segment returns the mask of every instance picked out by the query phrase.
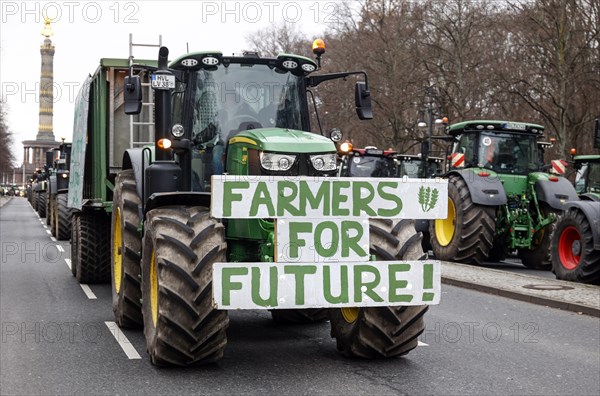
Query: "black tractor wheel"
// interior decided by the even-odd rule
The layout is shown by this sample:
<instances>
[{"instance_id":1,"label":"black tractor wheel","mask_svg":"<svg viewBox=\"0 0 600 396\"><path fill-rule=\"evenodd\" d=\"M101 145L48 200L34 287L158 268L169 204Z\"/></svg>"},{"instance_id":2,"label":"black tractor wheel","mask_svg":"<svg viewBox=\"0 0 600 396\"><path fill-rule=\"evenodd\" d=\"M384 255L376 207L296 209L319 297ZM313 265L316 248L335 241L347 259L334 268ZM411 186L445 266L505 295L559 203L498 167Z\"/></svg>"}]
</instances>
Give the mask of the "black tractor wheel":
<instances>
[{"instance_id":1,"label":"black tractor wheel","mask_svg":"<svg viewBox=\"0 0 600 396\"><path fill-rule=\"evenodd\" d=\"M106 214L102 212L81 212L78 217L77 226L77 248L75 252L72 252L72 265L76 265L75 271L77 280L81 283L89 284L96 283L106 283L110 281L110 220Z\"/></svg>"},{"instance_id":2,"label":"black tractor wheel","mask_svg":"<svg viewBox=\"0 0 600 396\"><path fill-rule=\"evenodd\" d=\"M166 207L152 210L147 213L144 228L142 263L142 285L144 332L151 361L156 365L179 365L202 364L214 362L222 358L227 341L226 332L229 322L227 311L214 309L212 298L212 279L213 263L224 262L226 257L226 245L223 225L210 217L210 209L203 207Z\"/></svg>"},{"instance_id":3,"label":"black tractor wheel","mask_svg":"<svg viewBox=\"0 0 600 396\"><path fill-rule=\"evenodd\" d=\"M49 224L52 236L56 237L57 232L56 227L57 214L56 212L57 210L56 195L51 195L49 200L50 204L48 206L48 212L47 219L49 219L50 220L46 222ZM70 228L69 230L69 235L70 233Z\"/></svg>"},{"instance_id":4,"label":"black tractor wheel","mask_svg":"<svg viewBox=\"0 0 600 396\"><path fill-rule=\"evenodd\" d=\"M551 255L551 250L552 234L556 227L556 220L539 231L535 233L533 238L532 249L519 249L518 256L521 260L522 264L529 268L539 270L549 270L552 268ZM551 213L557 214L558 212L547 205L544 204L540 209L543 215L546 216Z\"/></svg>"},{"instance_id":5,"label":"black tractor wheel","mask_svg":"<svg viewBox=\"0 0 600 396\"><path fill-rule=\"evenodd\" d=\"M315 308L311 309L288 309L272 310L271 314L274 321L279 323L298 324L312 323L326 321L328 318L327 309L323 308Z\"/></svg>"},{"instance_id":6,"label":"black tractor wheel","mask_svg":"<svg viewBox=\"0 0 600 396\"><path fill-rule=\"evenodd\" d=\"M432 250L436 258L440 260L460 262L474 264L479 264L487 260L494 241L495 225L495 215L496 207L479 205L473 202L468 186L460 176L453 175L449 177L448 190L448 218L430 221L430 227Z\"/></svg>"},{"instance_id":7,"label":"black tractor wheel","mask_svg":"<svg viewBox=\"0 0 600 396\"><path fill-rule=\"evenodd\" d=\"M80 229L80 212L73 213L71 224L71 269L72 275L76 277L77 273L77 269L78 263L77 259L80 255L79 249Z\"/></svg>"},{"instance_id":8,"label":"black tractor wheel","mask_svg":"<svg viewBox=\"0 0 600 396\"><path fill-rule=\"evenodd\" d=\"M424 322L423 317L429 306L423 306L401 306L328 309L332 337L336 338L337 349L346 356L368 358L385 358L403 355L417 347L418 337L424 330ZM396 221L372 219L370 225L370 253L376 256L377 260L416 260L425 258L421 245L422 233L416 233L413 220L406 220Z\"/></svg>"},{"instance_id":9,"label":"black tractor wheel","mask_svg":"<svg viewBox=\"0 0 600 396\"><path fill-rule=\"evenodd\" d=\"M143 323L141 297L141 272L140 268L141 254L141 236L139 231L140 221L141 200L137 193L134 173L131 169L120 172L116 179L113 198L112 223L111 263L112 305L116 323L120 326L133 328L141 327Z\"/></svg>"},{"instance_id":10,"label":"black tractor wheel","mask_svg":"<svg viewBox=\"0 0 600 396\"><path fill-rule=\"evenodd\" d=\"M594 249L594 244L592 230L589 220L582 211L576 208L570 208L558 219L552 240L552 267L557 279L591 284L600 285L600 250Z\"/></svg>"},{"instance_id":11,"label":"black tractor wheel","mask_svg":"<svg viewBox=\"0 0 600 396\"><path fill-rule=\"evenodd\" d=\"M53 218L54 213L53 212L53 198L54 196L50 194L47 195L46 206L46 225L50 225L51 226Z\"/></svg>"},{"instance_id":12,"label":"black tractor wheel","mask_svg":"<svg viewBox=\"0 0 600 396\"><path fill-rule=\"evenodd\" d=\"M37 209L39 217L42 218L46 217L46 201L47 197L46 196L46 192L40 192L38 196L38 200Z\"/></svg>"},{"instance_id":13,"label":"black tractor wheel","mask_svg":"<svg viewBox=\"0 0 600 396\"><path fill-rule=\"evenodd\" d=\"M59 240L68 240L70 236L72 214L73 210L67 207L67 193L57 194L55 201L54 220L55 237Z\"/></svg>"},{"instance_id":14,"label":"black tractor wheel","mask_svg":"<svg viewBox=\"0 0 600 396\"><path fill-rule=\"evenodd\" d=\"M35 191L32 192L31 200L31 204L34 211L36 212L38 211L39 193Z\"/></svg>"}]
</instances>

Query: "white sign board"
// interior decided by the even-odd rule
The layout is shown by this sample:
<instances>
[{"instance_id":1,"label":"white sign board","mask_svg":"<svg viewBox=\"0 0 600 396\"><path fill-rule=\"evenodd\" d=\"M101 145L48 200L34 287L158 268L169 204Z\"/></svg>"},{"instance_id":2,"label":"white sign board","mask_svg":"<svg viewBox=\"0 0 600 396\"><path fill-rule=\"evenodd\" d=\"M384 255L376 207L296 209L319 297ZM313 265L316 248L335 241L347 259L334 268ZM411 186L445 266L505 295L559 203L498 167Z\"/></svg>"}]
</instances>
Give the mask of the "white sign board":
<instances>
[{"instance_id":1,"label":"white sign board","mask_svg":"<svg viewBox=\"0 0 600 396\"><path fill-rule=\"evenodd\" d=\"M374 261L363 263L329 263L309 264L287 263L216 263L213 268L213 303L219 309L298 309L303 308L381 306L439 304L441 289L441 263L437 261Z\"/></svg>"},{"instance_id":2,"label":"white sign board","mask_svg":"<svg viewBox=\"0 0 600 396\"><path fill-rule=\"evenodd\" d=\"M295 218L397 218L428 219L447 218L447 180L435 179L347 178L289 177L257 176L222 175L212 177L211 215L216 218Z\"/></svg>"},{"instance_id":3,"label":"white sign board","mask_svg":"<svg viewBox=\"0 0 600 396\"><path fill-rule=\"evenodd\" d=\"M370 260L369 247L369 219L339 219L331 218L329 219L279 219L276 223L276 261L281 262L365 262Z\"/></svg>"}]
</instances>

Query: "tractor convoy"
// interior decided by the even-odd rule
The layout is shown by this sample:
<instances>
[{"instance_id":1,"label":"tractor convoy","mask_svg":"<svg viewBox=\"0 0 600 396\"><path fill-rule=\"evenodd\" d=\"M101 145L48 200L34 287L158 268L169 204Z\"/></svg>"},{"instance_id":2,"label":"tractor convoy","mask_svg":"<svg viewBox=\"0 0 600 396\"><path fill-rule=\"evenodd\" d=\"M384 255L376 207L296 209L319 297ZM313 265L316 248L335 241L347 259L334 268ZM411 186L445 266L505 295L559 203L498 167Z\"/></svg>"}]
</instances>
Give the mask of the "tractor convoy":
<instances>
[{"instance_id":1,"label":"tractor convoy","mask_svg":"<svg viewBox=\"0 0 600 396\"><path fill-rule=\"evenodd\" d=\"M133 58L131 38L129 59L102 58L98 68L85 82L76 100L73 141L48 152L46 166L31 177L28 198L41 217L46 216L56 239L71 240L71 271L80 283L111 283L113 314L119 327L143 329L151 362L159 366L211 363L222 358L227 344L228 309L267 309L276 322L305 323L328 320L339 351L348 357L383 358L405 355L416 347L428 306L440 302L441 260L478 264L516 252L526 267L553 270L560 278L597 284L600 271L599 201L600 156L574 156L579 173L575 189L565 178L549 173L542 157L549 144L542 141L543 126L509 121L466 121L446 127L453 146L444 170L445 159L429 156L429 147L419 157L373 147L353 148L335 128L326 137L320 124L314 129L309 120L318 118L318 86L330 80L353 78L356 113L361 120L372 119L368 76L362 71L319 74L324 45L321 39L312 44L316 60L288 53L265 59L254 52L232 57L214 51L189 53L168 62L168 48L159 45L158 61ZM432 249L435 261L422 250Z\"/></svg>"}]
</instances>

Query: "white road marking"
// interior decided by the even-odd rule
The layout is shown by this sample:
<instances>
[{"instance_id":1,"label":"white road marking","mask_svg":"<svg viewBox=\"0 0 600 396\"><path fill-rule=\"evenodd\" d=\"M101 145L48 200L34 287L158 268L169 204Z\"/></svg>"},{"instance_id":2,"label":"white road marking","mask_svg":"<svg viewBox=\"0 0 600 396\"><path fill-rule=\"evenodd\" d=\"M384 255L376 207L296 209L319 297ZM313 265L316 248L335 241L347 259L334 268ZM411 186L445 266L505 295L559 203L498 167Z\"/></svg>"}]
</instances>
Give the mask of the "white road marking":
<instances>
[{"instance_id":1,"label":"white road marking","mask_svg":"<svg viewBox=\"0 0 600 396\"><path fill-rule=\"evenodd\" d=\"M60 252L64 252L65 251L63 247L61 245L57 244L56 246L58 251Z\"/></svg>"},{"instance_id":2,"label":"white road marking","mask_svg":"<svg viewBox=\"0 0 600 396\"><path fill-rule=\"evenodd\" d=\"M429 346L429 344L424 343L420 341L418 341L418 346Z\"/></svg>"},{"instance_id":3,"label":"white road marking","mask_svg":"<svg viewBox=\"0 0 600 396\"><path fill-rule=\"evenodd\" d=\"M69 268L70 269L71 269L72 263L71 264L71 259L66 258L64 259L66 263Z\"/></svg>"},{"instance_id":4,"label":"white road marking","mask_svg":"<svg viewBox=\"0 0 600 396\"><path fill-rule=\"evenodd\" d=\"M105 323L111 332L113 336L119 344L129 359L141 359L141 357L130 342L125 335L120 329L115 322L110 321L106 321Z\"/></svg>"},{"instance_id":5,"label":"white road marking","mask_svg":"<svg viewBox=\"0 0 600 396\"><path fill-rule=\"evenodd\" d=\"M89 299L97 299L96 295L93 292L90 287L86 284L80 284L81 287L84 292L88 298Z\"/></svg>"},{"instance_id":6,"label":"white road marking","mask_svg":"<svg viewBox=\"0 0 600 396\"><path fill-rule=\"evenodd\" d=\"M48 228L44 223L43 226L45 229L49 229Z\"/></svg>"},{"instance_id":7,"label":"white road marking","mask_svg":"<svg viewBox=\"0 0 600 396\"><path fill-rule=\"evenodd\" d=\"M55 237L51 236L51 241L56 242L57 241Z\"/></svg>"},{"instance_id":8,"label":"white road marking","mask_svg":"<svg viewBox=\"0 0 600 396\"><path fill-rule=\"evenodd\" d=\"M51 235L51 231L46 229L47 234Z\"/></svg>"}]
</instances>

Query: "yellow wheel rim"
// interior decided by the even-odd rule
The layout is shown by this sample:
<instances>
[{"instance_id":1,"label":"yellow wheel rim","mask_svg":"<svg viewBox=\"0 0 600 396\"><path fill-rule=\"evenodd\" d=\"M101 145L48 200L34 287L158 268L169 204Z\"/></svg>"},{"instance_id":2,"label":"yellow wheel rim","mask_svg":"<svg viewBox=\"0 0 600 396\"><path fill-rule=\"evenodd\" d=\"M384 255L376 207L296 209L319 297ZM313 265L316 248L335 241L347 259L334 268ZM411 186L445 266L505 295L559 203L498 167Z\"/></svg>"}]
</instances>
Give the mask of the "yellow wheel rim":
<instances>
[{"instance_id":1,"label":"yellow wheel rim","mask_svg":"<svg viewBox=\"0 0 600 396\"><path fill-rule=\"evenodd\" d=\"M354 307L351 307L347 308L341 308L341 312L344 319L349 323L353 323L357 320L359 312L359 308Z\"/></svg>"},{"instance_id":2,"label":"yellow wheel rim","mask_svg":"<svg viewBox=\"0 0 600 396\"><path fill-rule=\"evenodd\" d=\"M450 244L454 235L456 226L456 210L452 200L448 197L448 217L445 219L435 219L435 232L436 238L438 242L441 246L446 246Z\"/></svg>"},{"instance_id":3,"label":"yellow wheel rim","mask_svg":"<svg viewBox=\"0 0 600 396\"><path fill-rule=\"evenodd\" d=\"M152 320L155 327L157 323L158 317L158 282L156 265L156 261L155 250L153 249L152 251L150 267L150 299Z\"/></svg>"},{"instance_id":4,"label":"yellow wheel rim","mask_svg":"<svg viewBox=\"0 0 600 396\"><path fill-rule=\"evenodd\" d=\"M121 221L121 216L120 209L116 208L115 217L113 233L113 261L114 283L115 290L118 295L120 293L122 278L122 244Z\"/></svg>"}]
</instances>

